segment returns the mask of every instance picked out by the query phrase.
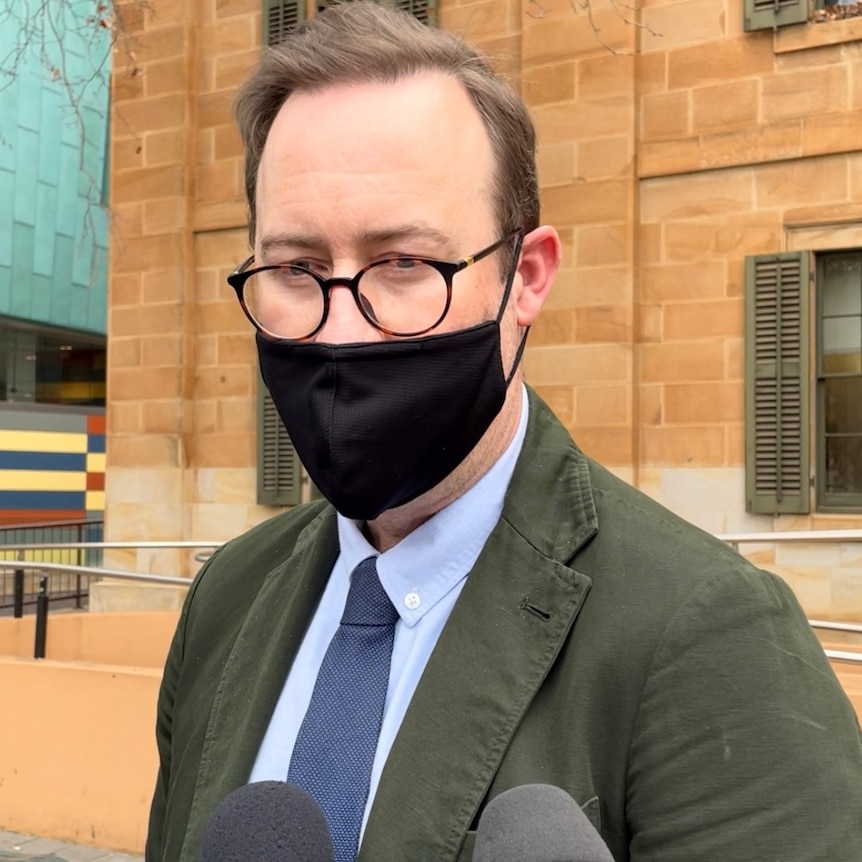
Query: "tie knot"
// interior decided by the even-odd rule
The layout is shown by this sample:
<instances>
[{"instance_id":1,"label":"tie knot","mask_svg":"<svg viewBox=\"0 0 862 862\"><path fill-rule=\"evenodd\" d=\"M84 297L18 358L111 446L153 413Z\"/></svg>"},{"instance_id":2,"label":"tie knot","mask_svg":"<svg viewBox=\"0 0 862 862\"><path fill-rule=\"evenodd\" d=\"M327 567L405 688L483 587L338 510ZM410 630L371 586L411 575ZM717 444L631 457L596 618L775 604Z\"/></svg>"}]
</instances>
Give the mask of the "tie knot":
<instances>
[{"instance_id":1,"label":"tie knot","mask_svg":"<svg viewBox=\"0 0 862 862\"><path fill-rule=\"evenodd\" d=\"M369 557L358 564L351 574L351 581L344 613L341 621L341 625L378 626L392 626L398 621L398 613L380 582L376 568L376 557Z\"/></svg>"}]
</instances>

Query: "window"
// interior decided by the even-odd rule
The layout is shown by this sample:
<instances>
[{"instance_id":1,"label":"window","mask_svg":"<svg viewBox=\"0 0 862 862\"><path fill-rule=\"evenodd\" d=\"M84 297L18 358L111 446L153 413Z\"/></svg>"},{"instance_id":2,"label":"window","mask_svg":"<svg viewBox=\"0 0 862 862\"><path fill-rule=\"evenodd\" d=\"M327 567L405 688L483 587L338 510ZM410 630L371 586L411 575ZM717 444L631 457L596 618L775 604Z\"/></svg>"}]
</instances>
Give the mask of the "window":
<instances>
[{"instance_id":1,"label":"window","mask_svg":"<svg viewBox=\"0 0 862 862\"><path fill-rule=\"evenodd\" d=\"M384 0L390 5L396 6L412 15L425 24L433 24L436 20L436 0ZM329 0L317 0L316 7L319 12L328 5Z\"/></svg>"},{"instance_id":2,"label":"window","mask_svg":"<svg viewBox=\"0 0 862 862\"><path fill-rule=\"evenodd\" d=\"M264 7L263 24L264 28L263 39L263 45L273 45L278 43L289 31L306 18L306 0L265 0Z\"/></svg>"},{"instance_id":3,"label":"window","mask_svg":"<svg viewBox=\"0 0 862 862\"><path fill-rule=\"evenodd\" d=\"M106 342L104 336L46 327L0 317L0 401L9 402L105 406Z\"/></svg>"},{"instance_id":4,"label":"window","mask_svg":"<svg viewBox=\"0 0 862 862\"><path fill-rule=\"evenodd\" d=\"M257 496L258 503L266 505L296 505L309 496L313 499L320 496L301 465L292 443L280 420L273 402L262 380L258 378L258 409ZM279 42L292 28L327 5L326 0L264 0L263 17L263 45L273 45ZM408 12L427 25L436 24L436 0L387 0L391 4Z\"/></svg>"},{"instance_id":5,"label":"window","mask_svg":"<svg viewBox=\"0 0 862 862\"><path fill-rule=\"evenodd\" d=\"M801 252L750 257L746 262L746 494L748 511L765 514L806 513L811 508L812 458L814 495L817 511L862 512L862 250L810 254ZM811 376L811 346L815 352L815 370ZM815 312L812 330L810 308Z\"/></svg>"},{"instance_id":6,"label":"window","mask_svg":"<svg viewBox=\"0 0 862 862\"><path fill-rule=\"evenodd\" d=\"M263 44L270 45L278 43L291 29L311 15L324 9L328 4L328 0L265 0L263 21L264 25ZM436 24L436 0L385 0L389 3L411 14L423 23L430 25Z\"/></svg>"},{"instance_id":7,"label":"window","mask_svg":"<svg viewBox=\"0 0 862 862\"><path fill-rule=\"evenodd\" d=\"M816 269L817 329L817 407L818 411L816 491L819 508L843 510L857 508L862 510L862 251L823 254L818 256Z\"/></svg>"}]
</instances>

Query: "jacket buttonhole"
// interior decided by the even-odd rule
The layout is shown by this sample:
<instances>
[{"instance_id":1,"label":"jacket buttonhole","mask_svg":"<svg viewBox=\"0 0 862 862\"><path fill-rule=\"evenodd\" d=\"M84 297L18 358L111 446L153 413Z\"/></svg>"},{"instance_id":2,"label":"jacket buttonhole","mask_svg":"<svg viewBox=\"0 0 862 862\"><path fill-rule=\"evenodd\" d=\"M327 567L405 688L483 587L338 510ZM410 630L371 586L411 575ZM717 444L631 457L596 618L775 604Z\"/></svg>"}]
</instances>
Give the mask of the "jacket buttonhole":
<instances>
[{"instance_id":1,"label":"jacket buttonhole","mask_svg":"<svg viewBox=\"0 0 862 862\"><path fill-rule=\"evenodd\" d=\"M520 608L537 617L544 622L550 621L551 613L533 604L526 598L523 598L520 604Z\"/></svg>"}]
</instances>

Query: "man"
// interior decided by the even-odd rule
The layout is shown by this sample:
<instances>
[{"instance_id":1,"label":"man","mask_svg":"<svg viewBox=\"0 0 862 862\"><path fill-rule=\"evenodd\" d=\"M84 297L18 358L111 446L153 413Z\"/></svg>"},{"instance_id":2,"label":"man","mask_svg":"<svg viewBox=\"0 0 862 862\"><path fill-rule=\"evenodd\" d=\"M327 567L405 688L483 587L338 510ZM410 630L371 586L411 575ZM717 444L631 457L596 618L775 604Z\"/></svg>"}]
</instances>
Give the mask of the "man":
<instances>
[{"instance_id":1,"label":"man","mask_svg":"<svg viewBox=\"0 0 862 862\"><path fill-rule=\"evenodd\" d=\"M246 149L253 255L230 278L256 331L262 373L310 475L328 499L279 515L222 548L198 576L188 596L165 669L157 731L161 760L146 854L150 862L198 859L201 831L225 794L250 780L289 779L305 786L322 803L341 859L383 862L470 860L477 821L491 798L528 782L557 785L580 803L619 862L728 862L862 859L862 748L856 718L787 587L621 482L581 454L546 406L521 383L520 348L552 285L561 254L556 231L539 223L533 130L523 105L466 44L390 8L359 1L330 8L271 51L239 95L237 113ZM351 598L359 581L379 591L362 602L388 608L390 620L356 623ZM357 629L381 641L357 647Z\"/></svg>"}]
</instances>

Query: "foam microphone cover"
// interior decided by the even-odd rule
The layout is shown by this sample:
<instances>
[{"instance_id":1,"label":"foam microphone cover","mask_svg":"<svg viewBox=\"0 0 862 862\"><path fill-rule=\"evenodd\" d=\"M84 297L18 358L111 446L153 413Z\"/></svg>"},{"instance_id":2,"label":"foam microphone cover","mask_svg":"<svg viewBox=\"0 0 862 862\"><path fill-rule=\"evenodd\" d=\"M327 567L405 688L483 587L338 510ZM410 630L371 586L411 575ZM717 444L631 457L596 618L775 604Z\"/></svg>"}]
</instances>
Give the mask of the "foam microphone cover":
<instances>
[{"instance_id":1,"label":"foam microphone cover","mask_svg":"<svg viewBox=\"0 0 862 862\"><path fill-rule=\"evenodd\" d=\"M534 784L515 787L497 796L488 804L479 821L473 857L473 862L614 862L610 851L573 798L562 789L548 785Z\"/></svg>"},{"instance_id":2,"label":"foam microphone cover","mask_svg":"<svg viewBox=\"0 0 862 862\"><path fill-rule=\"evenodd\" d=\"M245 785L231 792L215 809L204 832L201 862L334 862L334 853L326 820L322 810L312 797L297 785L276 781L265 781Z\"/></svg>"}]
</instances>

